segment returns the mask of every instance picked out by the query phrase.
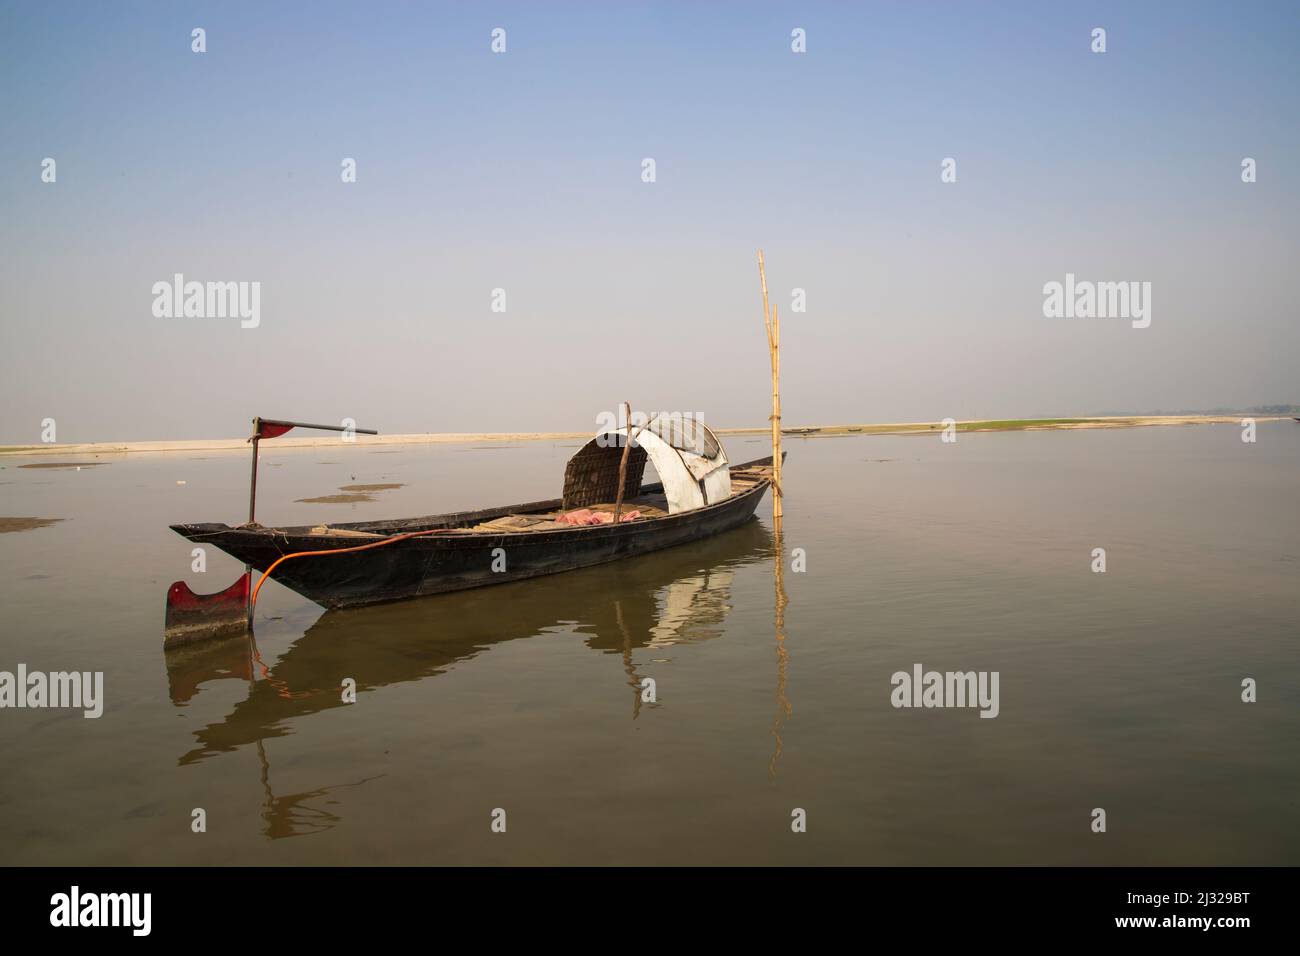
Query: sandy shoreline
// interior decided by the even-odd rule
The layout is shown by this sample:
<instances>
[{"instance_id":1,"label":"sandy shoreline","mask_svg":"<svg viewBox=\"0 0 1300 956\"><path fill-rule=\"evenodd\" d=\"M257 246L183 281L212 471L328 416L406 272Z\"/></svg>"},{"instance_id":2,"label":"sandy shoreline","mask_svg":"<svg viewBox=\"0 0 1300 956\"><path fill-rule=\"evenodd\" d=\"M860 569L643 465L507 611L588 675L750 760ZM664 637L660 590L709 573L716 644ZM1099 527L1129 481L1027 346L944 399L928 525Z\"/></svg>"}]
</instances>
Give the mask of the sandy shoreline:
<instances>
[{"instance_id":1,"label":"sandy shoreline","mask_svg":"<svg viewBox=\"0 0 1300 956\"><path fill-rule=\"evenodd\" d=\"M345 443L335 434L301 432L274 439L274 446L281 448L400 445L451 443L508 443L526 441L586 440L593 433L587 432L496 433L442 433L357 436L355 442ZM203 451L247 451L248 444L245 438L16 445L0 445L0 456L12 456L190 452ZM957 422L958 431L1059 430L1201 424L1240 424L1242 416L1179 415L1175 416L1136 416L1059 419L979 420ZM907 434L926 434L942 429L942 422L912 422L908 423L875 423L788 427L782 430L786 437L840 437L856 435ZM765 427L714 429L720 435L767 435L770 430ZM1288 420L1288 416L1255 416L1256 421Z\"/></svg>"}]
</instances>

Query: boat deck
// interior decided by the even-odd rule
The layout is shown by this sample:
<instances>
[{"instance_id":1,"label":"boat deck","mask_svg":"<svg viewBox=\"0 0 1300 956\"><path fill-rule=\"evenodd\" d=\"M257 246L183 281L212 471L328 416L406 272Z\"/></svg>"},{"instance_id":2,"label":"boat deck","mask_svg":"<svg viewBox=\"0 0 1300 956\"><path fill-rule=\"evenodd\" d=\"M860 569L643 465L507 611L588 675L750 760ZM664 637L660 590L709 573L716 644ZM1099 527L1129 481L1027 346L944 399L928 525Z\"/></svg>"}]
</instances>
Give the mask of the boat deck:
<instances>
[{"instance_id":1,"label":"boat deck","mask_svg":"<svg viewBox=\"0 0 1300 956\"><path fill-rule=\"evenodd\" d=\"M487 533L542 531L567 529L574 526L558 520L567 511L558 509L500 516L473 526L468 530ZM632 521L652 520L669 516L667 498L662 492L650 492L622 502L622 513L639 512L639 516ZM745 493L764 480L771 480L772 467L751 465L731 471L732 497ZM603 502L586 506L590 511L614 514L616 502Z\"/></svg>"},{"instance_id":2,"label":"boat deck","mask_svg":"<svg viewBox=\"0 0 1300 956\"><path fill-rule=\"evenodd\" d=\"M499 514L480 522L457 529L461 533L493 534L568 530L579 526L559 521L560 516L575 509L549 507L544 510ZM667 499L657 485L651 485L648 492L624 501L621 508L623 514L634 511L641 512L634 522L656 520L669 516ZM772 478L771 465L748 464L731 469L731 498L749 492L757 485ZM310 536L376 539L390 536L377 532L321 525L311 528ZM603 502L586 506L588 510L613 514L617 505L613 502Z\"/></svg>"}]
</instances>

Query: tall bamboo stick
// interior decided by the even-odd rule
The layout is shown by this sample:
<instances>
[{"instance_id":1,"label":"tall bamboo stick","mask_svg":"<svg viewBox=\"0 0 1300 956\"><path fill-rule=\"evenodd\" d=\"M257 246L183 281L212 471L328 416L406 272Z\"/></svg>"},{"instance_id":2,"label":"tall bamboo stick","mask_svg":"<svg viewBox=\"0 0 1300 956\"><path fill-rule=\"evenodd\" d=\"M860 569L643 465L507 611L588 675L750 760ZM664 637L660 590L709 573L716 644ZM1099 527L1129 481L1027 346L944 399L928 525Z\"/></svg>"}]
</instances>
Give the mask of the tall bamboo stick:
<instances>
[{"instance_id":1,"label":"tall bamboo stick","mask_svg":"<svg viewBox=\"0 0 1300 956\"><path fill-rule=\"evenodd\" d=\"M769 307L769 301L763 253L759 249L758 260L763 301L765 325L768 339L772 379L772 393L773 409L772 413L773 479L772 494L774 531L780 535L783 512L783 490L781 482L781 415L779 385L779 316L776 307Z\"/></svg>"},{"instance_id":2,"label":"tall bamboo stick","mask_svg":"<svg viewBox=\"0 0 1300 956\"><path fill-rule=\"evenodd\" d=\"M783 496L781 434L782 423L779 380L780 376L780 329L778 309L773 305L772 314L773 336L774 343L772 350L773 406L772 422L773 426L773 448L774 490L773 505L774 527L776 534L780 536L783 513Z\"/></svg>"},{"instance_id":3,"label":"tall bamboo stick","mask_svg":"<svg viewBox=\"0 0 1300 956\"><path fill-rule=\"evenodd\" d=\"M762 293L765 326L767 333L769 348L769 352L773 346L772 330L770 318L770 310L768 298L768 292L765 275L764 257L761 248L758 252L758 260Z\"/></svg>"}]
</instances>

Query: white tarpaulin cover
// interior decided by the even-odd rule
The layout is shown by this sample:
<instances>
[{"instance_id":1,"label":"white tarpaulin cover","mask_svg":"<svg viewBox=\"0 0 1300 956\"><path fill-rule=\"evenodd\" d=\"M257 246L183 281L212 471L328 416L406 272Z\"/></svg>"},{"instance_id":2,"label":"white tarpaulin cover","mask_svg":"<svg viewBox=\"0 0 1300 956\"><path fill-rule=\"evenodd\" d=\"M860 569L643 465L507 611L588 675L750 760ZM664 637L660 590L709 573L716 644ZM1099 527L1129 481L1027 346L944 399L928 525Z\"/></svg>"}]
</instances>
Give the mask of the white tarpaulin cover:
<instances>
[{"instance_id":1,"label":"white tarpaulin cover","mask_svg":"<svg viewBox=\"0 0 1300 956\"><path fill-rule=\"evenodd\" d=\"M633 446L644 449L663 483L670 514L691 510L721 501L732 495L728 459L716 437L704 424L694 418L674 417L653 419L645 428L632 427ZM621 445L627 430L610 428L592 440L606 446Z\"/></svg>"}]
</instances>

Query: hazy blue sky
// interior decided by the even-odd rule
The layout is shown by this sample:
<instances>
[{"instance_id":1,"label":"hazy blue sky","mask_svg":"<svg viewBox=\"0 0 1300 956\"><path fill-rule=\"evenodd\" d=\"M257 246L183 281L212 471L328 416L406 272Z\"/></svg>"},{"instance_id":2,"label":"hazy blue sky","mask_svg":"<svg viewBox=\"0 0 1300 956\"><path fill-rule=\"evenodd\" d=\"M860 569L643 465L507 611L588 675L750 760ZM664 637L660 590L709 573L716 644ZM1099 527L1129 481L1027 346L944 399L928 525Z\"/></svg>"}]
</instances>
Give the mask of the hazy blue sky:
<instances>
[{"instance_id":1,"label":"hazy blue sky","mask_svg":"<svg viewBox=\"0 0 1300 956\"><path fill-rule=\"evenodd\" d=\"M787 424L1013 416L1300 402L1296 277L1300 254L1300 3L787 4L3 3L0 12L0 442L37 442L42 418L56 418L59 441L242 435L253 414L336 421L345 416L387 432L594 428L596 414L627 398L638 408L697 411L717 425L763 424L768 413L768 370L754 253L765 248L773 297L784 311L783 397ZM1152 326L1117 320L1043 318L1043 286L1072 272L1082 279L1152 282ZM187 279L261 282L261 327L242 330L236 318L154 318L152 286L180 271ZM1258 183L1241 182L1242 157L1258 161ZM807 30L807 54L790 52L792 28ZM1107 53L1090 52L1092 28L1107 29ZM357 159L357 183L340 182L342 158ZM507 53L489 51L492 28L507 30ZM957 183L940 183L943 158L957 159ZM192 28L207 29L207 53L191 53ZM807 312L791 313L791 288L806 288ZM492 288L506 289L506 313L490 312ZM57 160L57 182L41 182L42 158ZM657 182L641 182L642 158L656 159Z\"/></svg>"}]
</instances>

